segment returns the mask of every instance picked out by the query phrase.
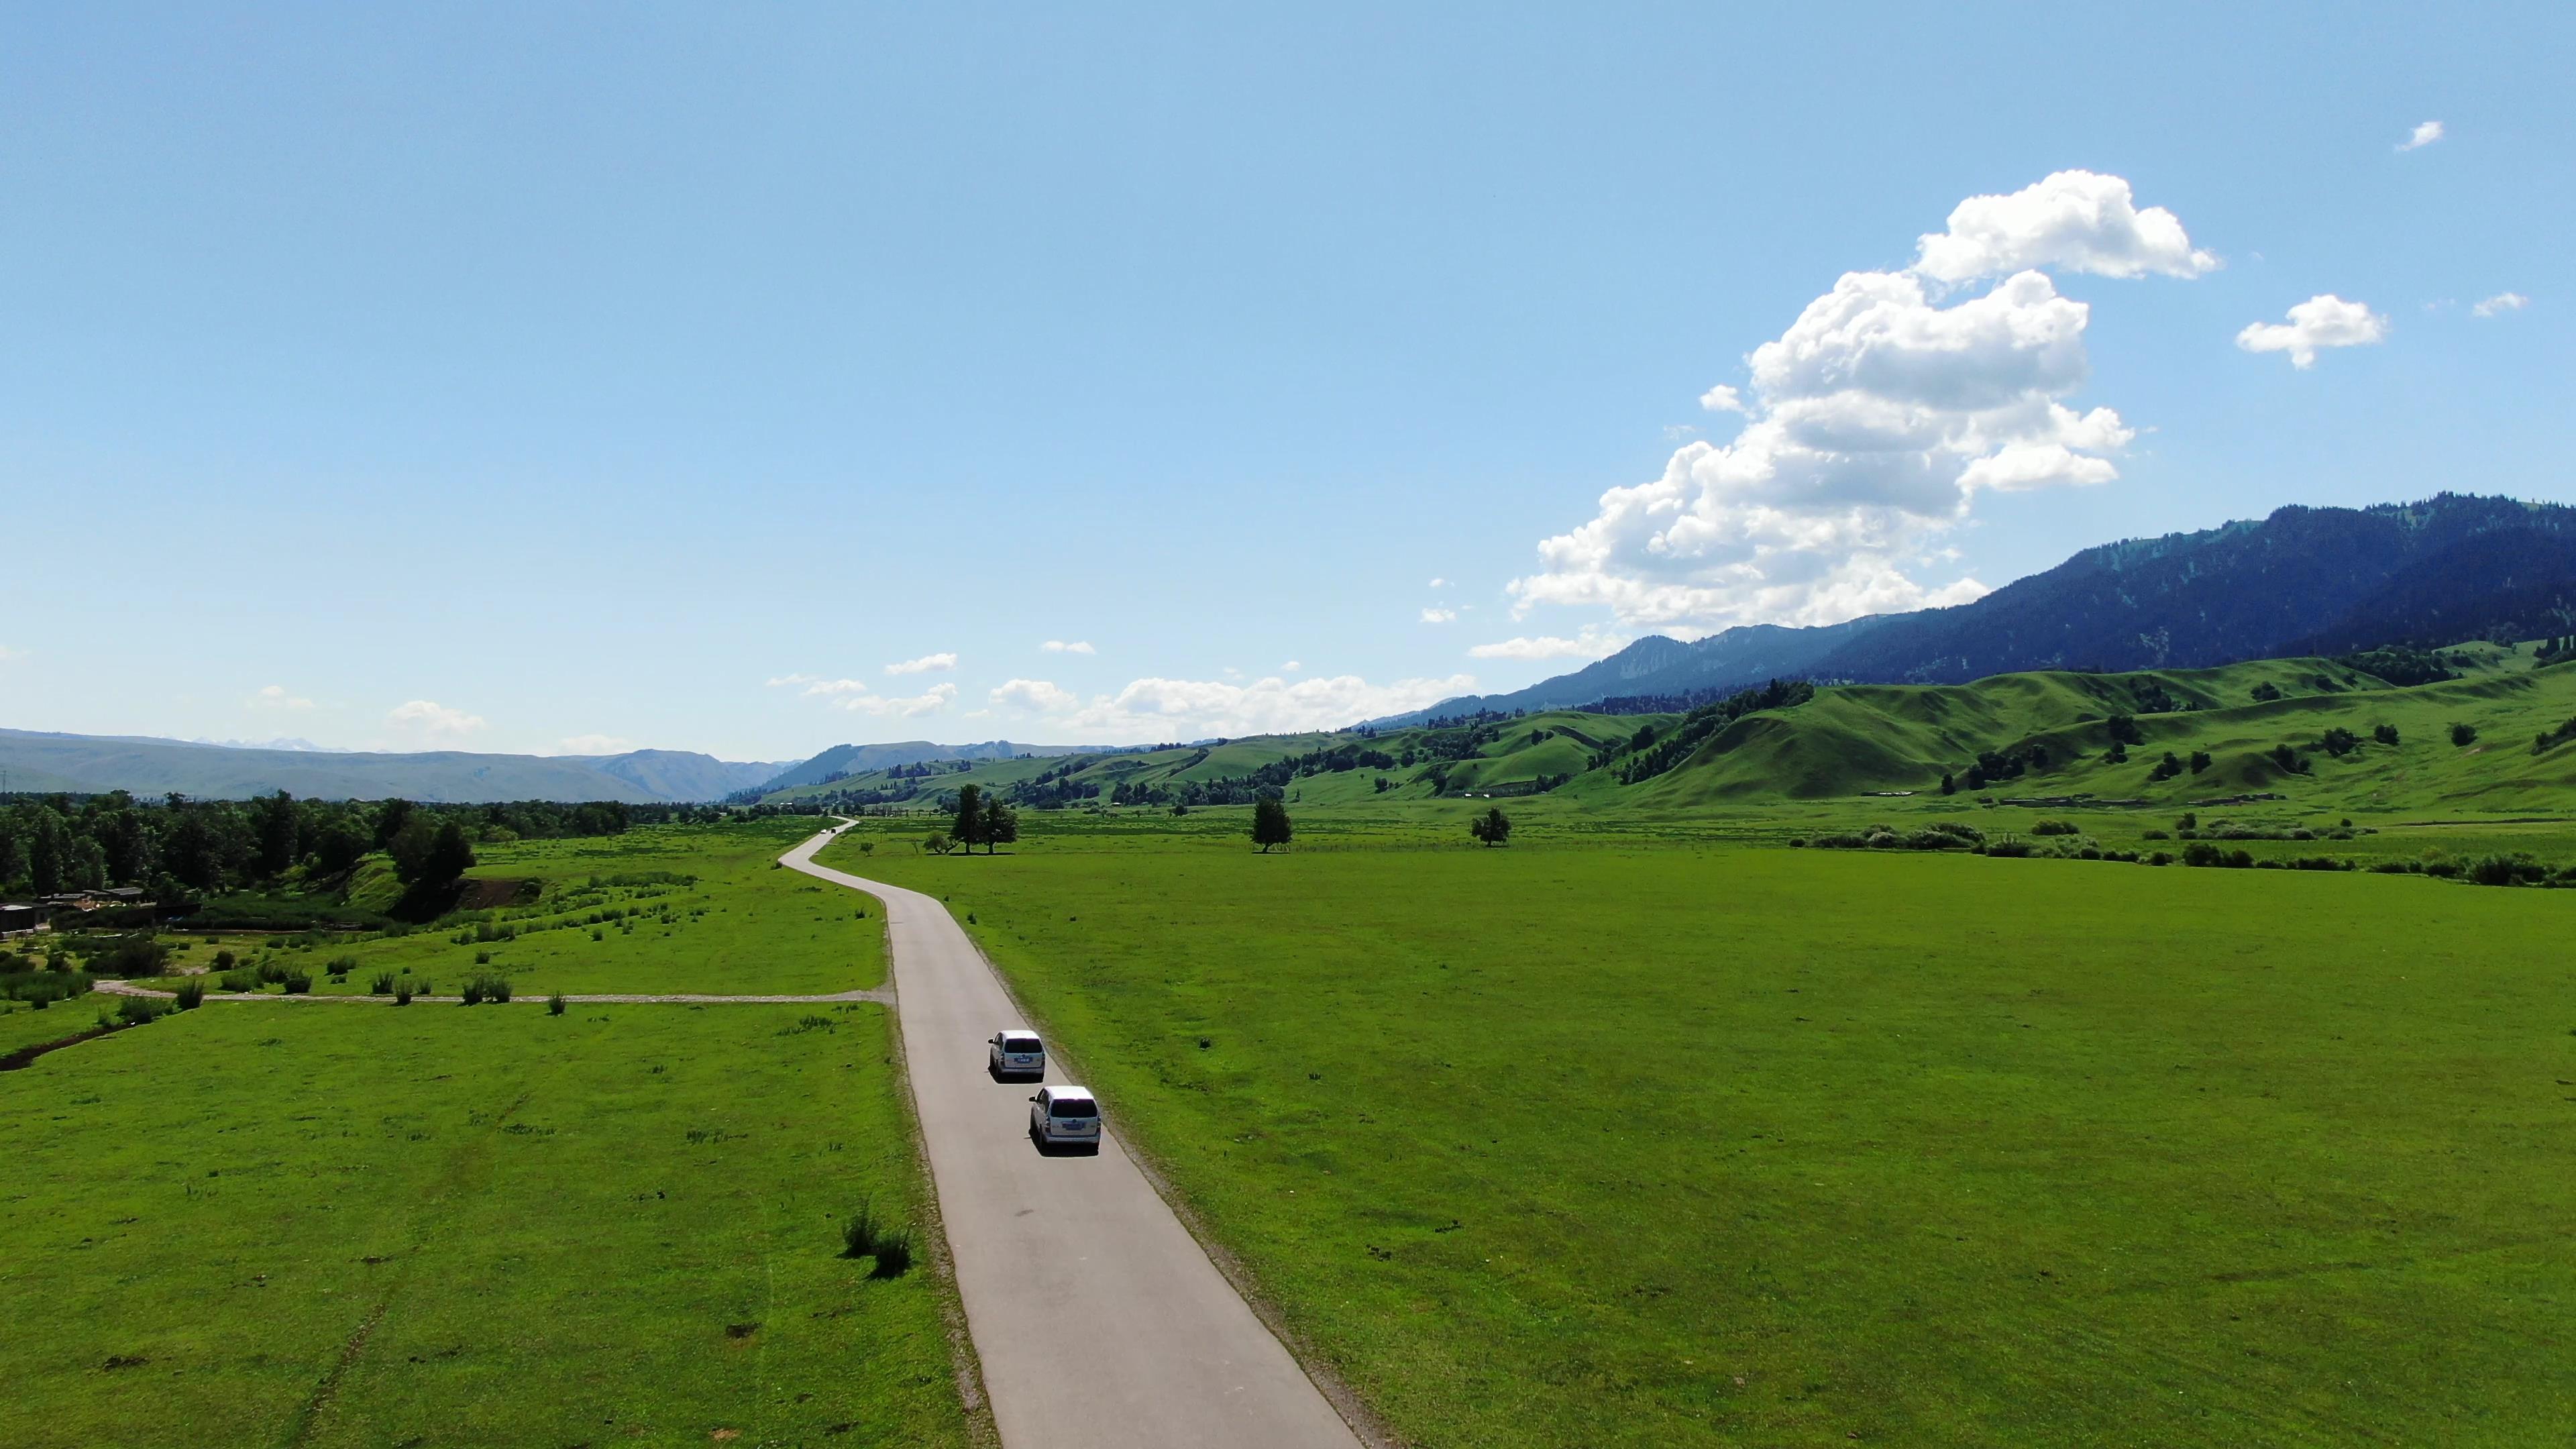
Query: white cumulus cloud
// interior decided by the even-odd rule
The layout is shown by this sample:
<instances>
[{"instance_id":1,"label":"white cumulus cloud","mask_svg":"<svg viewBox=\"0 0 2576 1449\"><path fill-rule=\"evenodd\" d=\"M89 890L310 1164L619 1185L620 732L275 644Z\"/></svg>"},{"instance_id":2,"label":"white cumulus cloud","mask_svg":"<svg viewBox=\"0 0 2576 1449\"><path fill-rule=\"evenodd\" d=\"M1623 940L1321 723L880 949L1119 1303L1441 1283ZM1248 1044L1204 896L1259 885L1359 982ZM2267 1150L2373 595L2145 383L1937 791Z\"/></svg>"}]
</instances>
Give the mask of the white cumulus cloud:
<instances>
[{"instance_id":1,"label":"white cumulus cloud","mask_svg":"<svg viewBox=\"0 0 2576 1449\"><path fill-rule=\"evenodd\" d=\"M1741 393L1735 386L1721 384L1712 387L1700 396L1699 403L1703 409L1714 412L1744 413L1748 410Z\"/></svg>"},{"instance_id":2,"label":"white cumulus cloud","mask_svg":"<svg viewBox=\"0 0 2576 1449\"><path fill-rule=\"evenodd\" d=\"M928 672L954 670L959 657L951 651L926 655L910 660L887 664L883 671L890 676L910 675Z\"/></svg>"},{"instance_id":3,"label":"white cumulus cloud","mask_svg":"<svg viewBox=\"0 0 2576 1449\"><path fill-rule=\"evenodd\" d=\"M958 691L954 684L943 683L933 686L921 695L908 697L888 697L869 695L853 695L839 700L841 708L878 717L906 718L934 712L943 708L954 699Z\"/></svg>"},{"instance_id":4,"label":"white cumulus cloud","mask_svg":"<svg viewBox=\"0 0 2576 1449\"><path fill-rule=\"evenodd\" d=\"M1359 676L1314 677L1293 681L1274 676L1246 682L1144 678L1134 680L1114 695L1097 696L1079 710L1061 717L1063 727L1088 739L1141 743L1178 739L1332 729L1370 718L1410 711L1449 697L1474 691L1474 676L1460 673L1446 678L1410 678L1375 686Z\"/></svg>"},{"instance_id":5,"label":"white cumulus cloud","mask_svg":"<svg viewBox=\"0 0 2576 1449\"><path fill-rule=\"evenodd\" d=\"M1427 587L1434 590L1442 589L1449 586L1449 581L1444 578L1435 577L1429 581Z\"/></svg>"},{"instance_id":6,"label":"white cumulus cloud","mask_svg":"<svg viewBox=\"0 0 2576 1449\"><path fill-rule=\"evenodd\" d=\"M2506 312L2520 309L2528 305L2529 298L2516 292L2506 291L2487 298L2475 304L2472 308L2473 315L2480 318L2491 318Z\"/></svg>"},{"instance_id":7,"label":"white cumulus cloud","mask_svg":"<svg viewBox=\"0 0 2576 1449\"><path fill-rule=\"evenodd\" d=\"M396 727L434 737L459 737L486 729L488 725L485 719L462 710L441 705L433 701L416 699L401 704L388 713L387 720Z\"/></svg>"},{"instance_id":8,"label":"white cumulus cloud","mask_svg":"<svg viewBox=\"0 0 2576 1449\"><path fill-rule=\"evenodd\" d=\"M1420 612L1420 622L1427 624L1444 624L1452 622L1457 618L1457 610L1441 607L1425 607Z\"/></svg>"},{"instance_id":9,"label":"white cumulus cloud","mask_svg":"<svg viewBox=\"0 0 2576 1449\"><path fill-rule=\"evenodd\" d=\"M2010 195L1980 195L1963 200L1949 216L1945 232L1919 237L1919 259L1914 269L1925 277L1951 284L2042 267L2125 279L2154 273L2189 279L2215 269L2220 263L2212 253L2194 248L2176 214L2162 207L2137 208L2126 179L2079 170L2061 171Z\"/></svg>"},{"instance_id":10,"label":"white cumulus cloud","mask_svg":"<svg viewBox=\"0 0 2576 1449\"><path fill-rule=\"evenodd\" d=\"M1281 669L1287 673L1294 673L1301 672L1303 668L1301 661L1293 660L1283 662Z\"/></svg>"},{"instance_id":11,"label":"white cumulus cloud","mask_svg":"<svg viewBox=\"0 0 2576 1449\"><path fill-rule=\"evenodd\" d=\"M1096 653L1094 645L1087 641L1073 641L1047 640L1040 646L1044 651L1054 653L1066 653L1084 655L1092 655Z\"/></svg>"},{"instance_id":12,"label":"white cumulus cloud","mask_svg":"<svg viewBox=\"0 0 2576 1449\"><path fill-rule=\"evenodd\" d=\"M2427 120L2415 126L2406 140L2396 144L2394 149L2400 152L2409 152L2432 144L2444 138L2446 134L2444 124L2438 120Z\"/></svg>"},{"instance_id":13,"label":"white cumulus cloud","mask_svg":"<svg viewBox=\"0 0 2576 1449\"><path fill-rule=\"evenodd\" d=\"M314 707L314 700L294 695L283 686L272 684L257 691L252 700L253 705L260 708L294 710L308 710ZM0 653L0 657L6 657L4 653Z\"/></svg>"},{"instance_id":14,"label":"white cumulus cloud","mask_svg":"<svg viewBox=\"0 0 2576 1449\"><path fill-rule=\"evenodd\" d=\"M2295 368L2306 369L2312 366L2320 349L2377 344L2387 336L2389 319L2370 310L2365 304L2346 300L2331 294L2321 294L2288 309L2286 323L2254 323L2241 330L2235 340L2237 347L2253 353L2286 352Z\"/></svg>"},{"instance_id":15,"label":"white cumulus cloud","mask_svg":"<svg viewBox=\"0 0 2576 1449\"><path fill-rule=\"evenodd\" d=\"M1605 632L1596 626L1587 626L1572 638L1546 635L1519 637L1472 646L1467 653L1473 658L1536 661L1564 659L1597 660L1615 652L1630 641L1624 637Z\"/></svg>"},{"instance_id":16,"label":"white cumulus cloud","mask_svg":"<svg viewBox=\"0 0 2576 1449\"><path fill-rule=\"evenodd\" d=\"M1078 695L1049 681L1014 678L991 691L989 697L991 703L1042 712L1058 712L1074 708L1081 702Z\"/></svg>"},{"instance_id":17,"label":"white cumulus cloud","mask_svg":"<svg viewBox=\"0 0 2576 1449\"><path fill-rule=\"evenodd\" d=\"M1946 231L1919 237L1920 260L1909 270L1847 272L1776 337L1751 351L1742 430L1727 444L1696 440L1674 451L1659 478L1602 492L1592 520L1539 544L1540 569L1509 584L1516 619L1544 605L1607 609L1620 626L1690 633L1746 623L1826 624L1864 614L1967 602L1988 591L1972 577L1929 583L1917 575L1950 564L1937 538L1967 520L1979 493L2107 484L2136 432L2113 408L2069 405L2091 376L2086 342L2090 305L2059 294L2048 268L2115 277L2196 277L2218 266L2166 208L2138 206L2125 179L2067 170L2012 195L1971 197L1952 211ZM1545 635L1489 647L1549 649ZM1566 641L1576 654L1493 657L1576 657L1600 641Z\"/></svg>"}]
</instances>

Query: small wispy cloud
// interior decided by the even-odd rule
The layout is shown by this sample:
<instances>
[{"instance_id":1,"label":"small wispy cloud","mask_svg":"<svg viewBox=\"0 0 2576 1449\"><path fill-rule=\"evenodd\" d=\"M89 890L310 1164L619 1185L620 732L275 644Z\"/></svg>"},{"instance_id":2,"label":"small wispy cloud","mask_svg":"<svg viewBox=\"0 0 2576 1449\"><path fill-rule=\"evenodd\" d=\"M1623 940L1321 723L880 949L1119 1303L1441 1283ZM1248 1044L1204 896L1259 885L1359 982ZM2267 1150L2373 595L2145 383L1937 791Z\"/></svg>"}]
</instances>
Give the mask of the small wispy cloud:
<instances>
[{"instance_id":1,"label":"small wispy cloud","mask_svg":"<svg viewBox=\"0 0 2576 1449\"><path fill-rule=\"evenodd\" d=\"M2444 139L2446 133L2444 125L2440 120L2427 120L2415 126L2406 140L2396 144L2394 149L2401 153L2423 148Z\"/></svg>"},{"instance_id":2,"label":"small wispy cloud","mask_svg":"<svg viewBox=\"0 0 2576 1449\"><path fill-rule=\"evenodd\" d=\"M1434 590L1444 589L1449 586L1450 581L1444 578L1436 577L1429 581L1427 587Z\"/></svg>"},{"instance_id":3,"label":"small wispy cloud","mask_svg":"<svg viewBox=\"0 0 2576 1449\"><path fill-rule=\"evenodd\" d=\"M308 698L293 695L284 686L273 684L257 690L251 701L253 707L292 710L308 710L314 707L314 701Z\"/></svg>"},{"instance_id":4,"label":"small wispy cloud","mask_svg":"<svg viewBox=\"0 0 2576 1449\"><path fill-rule=\"evenodd\" d=\"M1012 706L1033 711L1056 712L1071 709L1080 703L1079 696L1050 681L1014 678L991 691L988 697L993 704Z\"/></svg>"},{"instance_id":5,"label":"small wispy cloud","mask_svg":"<svg viewBox=\"0 0 2576 1449\"><path fill-rule=\"evenodd\" d=\"M831 679L808 678L802 682L806 685L800 692L803 697L828 697L849 695L868 692L869 687L865 682L851 678Z\"/></svg>"},{"instance_id":6,"label":"small wispy cloud","mask_svg":"<svg viewBox=\"0 0 2576 1449\"><path fill-rule=\"evenodd\" d=\"M1441 607L1425 607L1420 612L1420 622L1427 624L1447 624L1455 621L1457 617L1457 610Z\"/></svg>"},{"instance_id":7,"label":"small wispy cloud","mask_svg":"<svg viewBox=\"0 0 2576 1449\"><path fill-rule=\"evenodd\" d=\"M2384 340L2389 330L2388 319L2359 302L2349 301L2332 294L2321 294L2288 309L2286 323L2251 323L2236 336L2236 346L2251 353L2286 352L2295 368L2302 370L2312 367L2321 349L2374 345Z\"/></svg>"},{"instance_id":8,"label":"small wispy cloud","mask_svg":"<svg viewBox=\"0 0 2576 1449\"><path fill-rule=\"evenodd\" d=\"M1303 667L1301 661L1292 659L1284 662L1281 667L1283 673L1296 673L1301 671Z\"/></svg>"},{"instance_id":9,"label":"small wispy cloud","mask_svg":"<svg viewBox=\"0 0 2576 1449\"><path fill-rule=\"evenodd\" d=\"M809 683L814 681L817 677L798 672L769 678L766 682L767 687L782 687Z\"/></svg>"},{"instance_id":10,"label":"small wispy cloud","mask_svg":"<svg viewBox=\"0 0 2576 1449\"><path fill-rule=\"evenodd\" d=\"M1065 641L1052 639L1043 642L1041 647L1045 652L1085 655L1092 655L1096 653L1094 645L1088 641Z\"/></svg>"},{"instance_id":11,"label":"small wispy cloud","mask_svg":"<svg viewBox=\"0 0 2576 1449\"><path fill-rule=\"evenodd\" d=\"M386 719L393 725L431 736L448 737L462 736L486 729L489 724L483 717L427 700L415 699L404 703L389 711Z\"/></svg>"},{"instance_id":12,"label":"small wispy cloud","mask_svg":"<svg viewBox=\"0 0 2576 1449\"><path fill-rule=\"evenodd\" d=\"M957 693L957 685L942 682L919 696L894 698L875 696L854 696L839 701L842 708L879 717L905 718L938 711L952 701Z\"/></svg>"},{"instance_id":13,"label":"small wispy cloud","mask_svg":"<svg viewBox=\"0 0 2576 1449\"><path fill-rule=\"evenodd\" d=\"M2487 298L2475 304L2472 308L2473 315L2480 318L2491 318L2506 312L2520 309L2528 305L2529 299L2523 295L2509 290Z\"/></svg>"},{"instance_id":14,"label":"small wispy cloud","mask_svg":"<svg viewBox=\"0 0 2576 1449\"><path fill-rule=\"evenodd\" d=\"M1605 632L1596 626L1585 626L1574 639L1556 636L1519 637L1472 646L1467 653L1473 658L1533 661L1570 658L1600 659L1625 646L1626 639Z\"/></svg>"},{"instance_id":15,"label":"small wispy cloud","mask_svg":"<svg viewBox=\"0 0 2576 1449\"><path fill-rule=\"evenodd\" d=\"M886 674L896 676L918 674L928 672L953 670L958 662L958 655L953 652L942 652L922 656L914 659L888 664L883 668Z\"/></svg>"}]
</instances>

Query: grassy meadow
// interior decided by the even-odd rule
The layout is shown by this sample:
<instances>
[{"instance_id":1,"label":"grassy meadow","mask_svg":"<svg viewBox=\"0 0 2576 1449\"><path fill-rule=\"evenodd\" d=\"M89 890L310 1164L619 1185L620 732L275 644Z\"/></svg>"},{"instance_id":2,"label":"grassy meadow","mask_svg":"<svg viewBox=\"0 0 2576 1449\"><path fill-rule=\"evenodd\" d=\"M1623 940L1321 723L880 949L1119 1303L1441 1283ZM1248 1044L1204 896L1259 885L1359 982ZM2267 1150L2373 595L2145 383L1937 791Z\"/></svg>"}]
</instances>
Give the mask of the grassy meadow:
<instances>
[{"instance_id":1,"label":"grassy meadow","mask_svg":"<svg viewBox=\"0 0 2576 1449\"><path fill-rule=\"evenodd\" d=\"M216 950L230 950L243 970L270 961L308 974L315 994L368 993L383 973L451 995L477 975L507 979L515 995L688 993L818 995L883 985L886 970L882 921L873 903L775 867L776 857L814 829L812 819L769 818L709 826L641 828L619 836L479 845L474 879L540 882L535 895L404 932L347 938L318 934L183 937L182 969L207 969ZM335 977L325 968L335 958L355 962L347 974Z\"/></svg>"},{"instance_id":2,"label":"grassy meadow","mask_svg":"<svg viewBox=\"0 0 2576 1449\"><path fill-rule=\"evenodd\" d=\"M212 1002L48 1055L0 1079L0 1189L13 1234L0 1266L0 1438L17 1445L963 1444L970 1441L943 1315L954 1300L928 1264L884 1280L842 1253L841 1222L867 1199L885 1216L920 1223L926 1196L883 1008L638 1004L492 1010L420 1003L369 1009ZM837 898L826 915L803 877L765 865L805 828L772 822L490 850L482 872L547 880L530 918L592 908L590 879L661 871L697 879L640 902L668 908L624 929L550 931L501 943L493 965L522 977L522 996L546 990L837 990L882 977L882 934ZM370 963L425 959L442 988L471 967L466 949L426 930L403 938L256 949L303 966L326 991L322 957L355 952ZM45 1040L94 1025L104 997L0 1015L0 1041Z\"/></svg>"},{"instance_id":3,"label":"grassy meadow","mask_svg":"<svg viewBox=\"0 0 2576 1449\"><path fill-rule=\"evenodd\" d=\"M996 858L927 857L903 846L921 821L868 821L824 859L946 897L1111 1111L1314 1345L1411 1441L1425 1446L1671 1443L2533 1444L2576 1422L2576 1251L2560 1190L2576 1143L2576 895L2400 877L1780 848L1786 837L1884 808L1977 810L1970 802L1853 801L1653 826L1530 801L1510 848L1467 845L1462 801L1378 817L1313 811L1289 853L1255 854L1237 809L1170 818L1024 815L1022 843ZM2566 830L2485 822L2464 845L2517 841L2565 859Z\"/></svg>"}]
</instances>

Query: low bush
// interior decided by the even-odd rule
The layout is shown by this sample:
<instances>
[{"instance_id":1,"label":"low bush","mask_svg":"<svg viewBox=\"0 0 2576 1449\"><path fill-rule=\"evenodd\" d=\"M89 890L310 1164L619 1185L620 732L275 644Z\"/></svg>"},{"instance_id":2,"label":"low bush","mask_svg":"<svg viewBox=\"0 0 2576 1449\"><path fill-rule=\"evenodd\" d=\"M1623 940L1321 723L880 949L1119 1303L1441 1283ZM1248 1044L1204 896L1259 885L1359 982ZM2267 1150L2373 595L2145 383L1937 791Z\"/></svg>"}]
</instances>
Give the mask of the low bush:
<instances>
[{"instance_id":1,"label":"low bush","mask_svg":"<svg viewBox=\"0 0 2576 1449\"><path fill-rule=\"evenodd\" d=\"M566 1013L567 1003L562 993L558 992L553 994L548 998L547 1009L550 1015L560 1016Z\"/></svg>"},{"instance_id":2,"label":"low bush","mask_svg":"<svg viewBox=\"0 0 2576 1449\"><path fill-rule=\"evenodd\" d=\"M162 1002L149 998L126 996L120 998L115 1018L128 1025L146 1024L165 1014L168 1009Z\"/></svg>"},{"instance_id":3,"label":"low bush","mask_svg":"<svg viewBox=\"0 0 2576 1449\"><path fill-rule=\"evenodd\" d=\"M2474 726L2463 723L2454 723L2449 728L2449 740L2456 747L2465 747L2475 742L2478 737L2478 731Z\"/></svg>"},{"instance_id":4,"label":"low bush","mask_svg":"<svg viewBox=\"0 0 2576 1449\"><path fill-rule=\"evenodd\" d=\"M2548 878L2550 871L2548 867L2527 853L2516 853L2511 855L2495 854L2486 855L2471 863L2466 870L2466 877L2475 884L2491 886L2536 885Z\"/></svg>"},{"instance_id":5,"label":"low bush","mask_svg":"<svg viewBox=\"0 0 2576 1449\"><path fill-rule=\"evenodd\" d=\"M2142 832L2141 838L2145 840L2161 841L2171 838L2169 832L2161 829L2150 828Z\"/></svg>"},{"instance_id":6,"label":"low bush","mask_svg":"<svg viewBox=\"0 0 2576 1449\"><path fill-rule=\"evenodd\" d=\"M276 984L284 981L287 973L285 967L277 962L263 960L256 968L256 974L259 981L265 984Z\"/></svg>"},{"instance_id":7,"label":"low bush","mask_svg":"<svg viewBox=\"0 0 2576 1449\"><path fill-rule=\"evenodd\" d=\"M373 979L370 988L370 994L380 996L393 993L396 979L392 973L380 972Z\"/></svg>"},{"instance_id":8,"label":"low bush","mask_svg":"<svg viewBox=\"0 0 2576 1449\"><path fill-rule=\"evenodd\" d=\"M399 1006L410 1004L414 994L414 983L406 978L397 982L393 988L394 1003ZM426 990L425 982L420 989Z\"/></svg>"},{"instance_id":9,"label":"low bush","mask_svg":"<svg viewBox=\"0 0 2576 1449\"><path fill-rule=\"evenodd\" d=\"M1987 856L1995 858L2026 858L2035 854L2035 848L2030 842L2009 838L2005 840L1987 843L1984 852Z\"/></svg>"},{"instance_id":10,"label":"low bush","mask_svg":"<svg viewBox=\"0 0 2576 1449\"><path fill-rule=\"evenodd\" d=\"M475 964L479 966L489 965L492 959L492 953L488 951L476 951L475 956Z\"/></svg>"},{"instance_id":11,"label":"low bush","mask_svg":"<svg viewBox=\"0 0 2576 1449\"><path fill-rule=\"evenodd\" d=\"M205 994L202 977L190 977L180 983L175 993L175 1007L179 1010L192 1010L201 1005Z\"/></svg>"},{"instance_id":12,"label":"low bush","mask_svg":"<svg viewBox=\"0 0 2576 1449\"><path fill-rule=\"evenodd\" d=\"M462 1004L468 1006L480 1004L484 1000L481 978L470 978L461 989L460 994Z\"/></svg>"},{"instance_id":13,"label":"low bush","mask_svg":"<svg viewBox=\"0 0 2576 1449\"><path fill-rule=\"evenodd\" d=\"M2031 829L2031 833L2038 836L2068 836L2080 834L2080 827L2072 822L2061 820L2043 819L2034 823Z\"/></svg>"},{"instance_id":14,"label":"low bush","mask_svg":"<svg viewBox=\"0 0 2576 1449\"><path fill-rule=\"evenodd\" d=\"M871 1278L891 1278L899 1276L912 1267L913 1239L910 1230L879 1219L874 1213L872 1199L863 1197L857 1213L842 1223L843 1252L841 1256L848 1259L873 1258Z\"/></svg>"},{"instance_id":15,"label":"low bush","mask_svg":"<svg viewBox=\"0 0 2576 1449\"><path fill-rule=\"evenodd\" d=\"M290 995L310 993L313 983L310 975L299 967L283 973L280 983L283 992Z\"/></svg>"},{"instance_id":16,"label":"low bush","mask_svg":"<svg viewBox=\"0 0 2576 1449\"><path fill-rule=\"evenodd\" d=\"M360 964L357 957L344 955L330 960L325 965L326 972L335 979L345 979Z\"/></svg>"},{"instance_id":17,"label":"low bush","mask_svg":"<svg viewBox=\"0 0 2576 1449\"><path fill-rule=\"evenodd\" d=\"M224 972L221 977L221 987L227 992L239 994L258 991L264 983L260 973L249 969L235 969Z\"/></svg>"}]
</instances>

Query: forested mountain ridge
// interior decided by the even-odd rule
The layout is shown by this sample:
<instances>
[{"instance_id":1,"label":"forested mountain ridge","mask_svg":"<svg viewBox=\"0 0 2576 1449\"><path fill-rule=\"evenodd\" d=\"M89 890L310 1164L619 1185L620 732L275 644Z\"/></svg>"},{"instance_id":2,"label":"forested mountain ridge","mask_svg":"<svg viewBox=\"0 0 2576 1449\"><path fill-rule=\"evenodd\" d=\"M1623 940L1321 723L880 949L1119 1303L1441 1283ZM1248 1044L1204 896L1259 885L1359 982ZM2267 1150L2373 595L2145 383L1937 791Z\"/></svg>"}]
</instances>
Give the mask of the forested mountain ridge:
<instances>
[{"instance_id":1,"label":"forested mountain ridge","mask_svg":"<svg viewBox=\"0 0 2576 1449\"><path fill-rule=\"evenodd\" d=\"M1778 676L1870 683L1960 683L2000 673L2069 668L2124 670L2209 667L2249 659L2346 652L2388 642L2432 646L2473 638L2550 637L2576 626L2576 510L2563 505L2446 493L2418 502L2356 509L2286 506L2263 519L2098 546L1963 606L1865 618L1815 629L1743 626L1688 644L1654 636L1582 670L1509 694L1454 699L1380 724L1491 710L1577 707L1619 697L1724 693Z\"/></svg>"}]
</instances>

